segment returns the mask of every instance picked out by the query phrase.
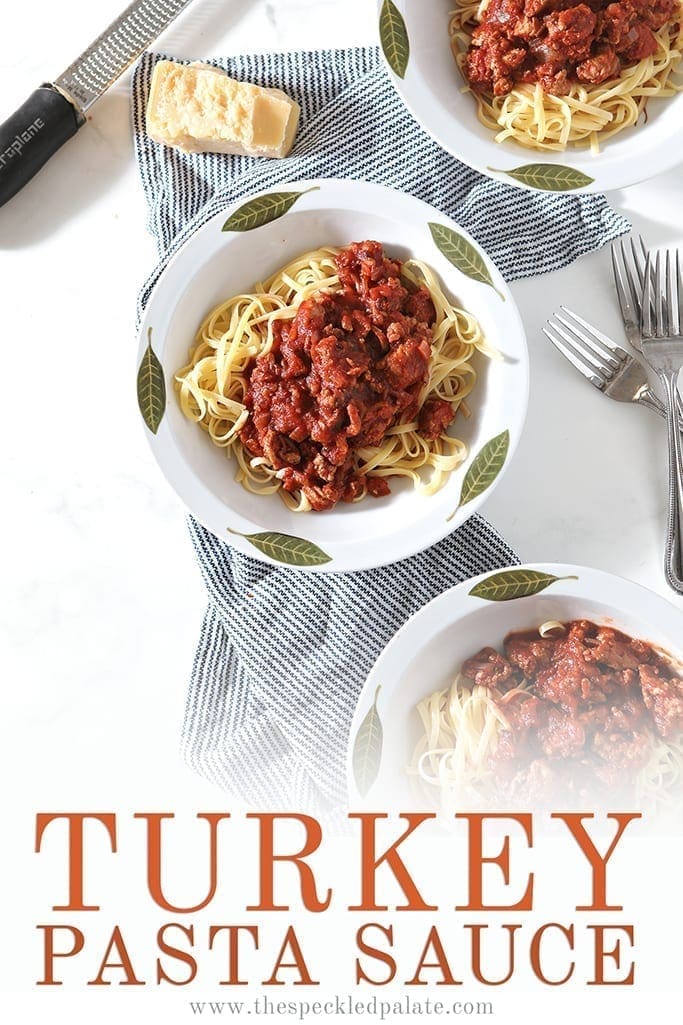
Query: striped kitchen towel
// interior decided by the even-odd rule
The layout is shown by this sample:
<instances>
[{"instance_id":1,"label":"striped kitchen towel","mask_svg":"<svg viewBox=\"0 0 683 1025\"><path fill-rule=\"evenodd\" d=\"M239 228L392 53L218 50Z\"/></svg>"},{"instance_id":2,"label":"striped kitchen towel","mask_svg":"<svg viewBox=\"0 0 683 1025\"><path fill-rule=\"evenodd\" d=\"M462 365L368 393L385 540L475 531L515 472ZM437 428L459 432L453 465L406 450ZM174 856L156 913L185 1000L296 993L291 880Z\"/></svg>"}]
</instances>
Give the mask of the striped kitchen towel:
<instances>
[{"instance_id":1,"label":"striped kitchen towel","mask_svg":"<svg viewBox=\"0 0 683 1025\"><path fill-rule=\"evenodd\" d=\"M229 791L263 807L305 810L321 815L338 813L346 798L345 755L352 714L362 685L380 651L403 622L433 596L467 577L517 561L513 552L481 517L475 516L449 537L426 552L390 566L354 574L307 574L267 565L238 553L190 518L190 531L209 599L191 676L183 732L183 754L195 769ZM560 196L522 191L477 174L443 151L414 121L392 88L375 48L250 56L211 61L235 77L282 88L299 101L303 115L295 148L287 159L275 161L211 154L185 154L156 144L146 137L144 115L152 69L161 55L147 53L138 64L133 83L133 119L137 159L149 212L148 227L158 241L160 260L140 292L138 313L140 317L155 283L170 258L201 224L242 196L291 180L333 176L362 178L409 191L457 220L479 240L509 280L558 268L628 230L628 225L600 196Z\"/></svg>"}]
</instances>

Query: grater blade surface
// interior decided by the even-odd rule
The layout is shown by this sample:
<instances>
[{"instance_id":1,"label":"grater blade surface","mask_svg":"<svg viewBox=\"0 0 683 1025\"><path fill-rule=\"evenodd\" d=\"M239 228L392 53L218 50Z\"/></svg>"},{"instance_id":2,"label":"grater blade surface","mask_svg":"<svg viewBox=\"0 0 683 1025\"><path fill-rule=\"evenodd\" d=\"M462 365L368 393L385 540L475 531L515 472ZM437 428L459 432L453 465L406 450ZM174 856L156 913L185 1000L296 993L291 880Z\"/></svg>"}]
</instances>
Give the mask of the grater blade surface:
<instances>
[{"instance_id":1,"label":"grater blade surface","mask_svg":"<svg viewBox=\"0 0 683 1025\"><path fill-rule=\"evenodd\" d=\"M67 95L84 113L106 91L192 0L135 0L54 82L55 86Z\"/></svg>"}]
</instances>

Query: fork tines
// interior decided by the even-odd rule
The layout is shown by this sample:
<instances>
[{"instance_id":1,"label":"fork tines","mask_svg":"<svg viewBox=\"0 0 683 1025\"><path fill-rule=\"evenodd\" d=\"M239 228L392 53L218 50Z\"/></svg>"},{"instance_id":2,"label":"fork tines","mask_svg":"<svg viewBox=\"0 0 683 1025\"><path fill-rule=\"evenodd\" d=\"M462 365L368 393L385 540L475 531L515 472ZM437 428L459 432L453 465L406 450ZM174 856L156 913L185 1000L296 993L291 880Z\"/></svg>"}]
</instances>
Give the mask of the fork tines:
<instances>
[{"instance_id":1,"label":"fork tines","mask_svg":"<svg viewBox=\"0 0 683 1025\"><path fill-rule=\"evenodd\" d=\"M555 346L592 384L601 389L609 382L628 357L627 352L602 332L590 324L577 314L566 307L561 306L562 313L555 313L553 318L549 319L543 333Z\"/></svg>"},{"instance_id":2,"label":"fork tines","mask_svg":"<svg viewBox=\"0 0 683 1025\"><path fill-rule=\"evenodd\" d=\"M648 255L648 251L643 239L639 234L637 241L632 237L628 240L621 239L611 245L611 254L614 283L628 340L636 349L640 349L641 309Z\"/></svg>"},{"instance_id":3,"label":"fork tines","mask_svg":"<svg viewBox=\"0 0 683 1025\"><path fill-rule=\"evenodd\" d=\"M641 327L644 338L663 338L683 335L683 279L680 250L675 250L675 259L671 249L666 249L664 261L661 251L648 255L643 297Z\"/></svg>"},{"instance_id":4,"label":"fork tines","mask_svg":"<svg viewBox=\"0 0 683 1025\"><path fill-rule=\"evenodd\" d=\"M614 278L620 304L637 310L637 297L642 296L645 278L645 268L647 263L648 251L643 239L639 234L638 242L631 236L628 241L621 239L611 245L611 253Z\"/></svg>"}]
</instances>

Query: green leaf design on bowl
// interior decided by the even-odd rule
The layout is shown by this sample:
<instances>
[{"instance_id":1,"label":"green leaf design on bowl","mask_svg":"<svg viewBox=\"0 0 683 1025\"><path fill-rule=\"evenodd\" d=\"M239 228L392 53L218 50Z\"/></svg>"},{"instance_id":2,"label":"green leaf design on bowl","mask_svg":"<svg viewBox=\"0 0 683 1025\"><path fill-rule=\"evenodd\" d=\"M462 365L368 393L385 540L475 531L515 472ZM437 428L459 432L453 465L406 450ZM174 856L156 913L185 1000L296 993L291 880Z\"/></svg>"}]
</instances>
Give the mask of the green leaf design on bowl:
<instances>
[{"instance_id":1,"label":"green leaf design on bowl","mask_svg":"<svg viewBox=\"0 0 683 1025\"><path fill-rule=\"evenodd\" d=\"M429 222L429 227L434 243L445 258L457 269L468 277L478 282L486 284L493 288L504 302L506 298L496 289L489 270L483 257L477 248L466 238L451 228L435 222Z\"/></svg>"},{"instance_id":2,"label":"green leaf design on bowl","mask_svg":"<svg viewBox=\"0 0 683 1025\"><path fill-rule=\"evenodd\" d=\"M377 706L378 698L381 689L378 685L372 706L363 720L356 736L352 756L352 765L356 786L361 796L365 797L378 776L381 761L383 745L383 729Z\"/></svg>"},{"instance_id":3,"label":"green leaf design on bowl","mask_svg":"<svg viewBox=\"0 0 683 1025\"><path fill-rule=\"evenodd\" d=\"M563 165L546 163L536 163L524 165L511 169L497 169L489 167L488 170L506 175L516 180L539 190L548 191L567 192L587 186L593 183L595 179L587 175L580 170Z\"/></svg>"},{"instance_id":4,"label":"green leaf design on bowl","mask_svg":"<svg viewBox=\"0 0 683 1025\"><path fill-rule=\"evenodd\" d=\"M447 519L447 523L451 521L459 509L486 491L498 476L504 465L509 451L510 439L509 430L506 429L498 435L487 442L476 455L465 475L462 487L459 505Z\"/></svg>"},{"instance_id":5,"label":"green leaf design on bowl","mask_svg":"<svg viewBox=\"0 0 683 1025\"><path fill-rule=\"evenodd\" d=\"M276 192L256 197L248 201L232 213L222 226L222 231L244 232L260 227L281 217L289 210L300 197L308 192L318 190L319 186L314 186L309 189L297 192Z\"/></svg>"},{"instance_id":6,"label":"green leaf design on bowl","mask_svg":"<svg viewBox=\"0 0 683 1025\"><path fill-rule=\"evenodd\" d=\"M530 596L540 593L556 582L562 580L578 580L577 576L558 577L554 575L538 571L522 569L514 569L498 572L488 577L476 584L469 594L487 601L502 602Z\"/></svg>"},{"instance_id":7,"label":"green leaf design on bowl","mask_svg":"<svg viewBox=\"0 0 683 1025\"><path fill-rule=\"evenodd\" d=\"M399 78L403 79L407 69L410 53L409 40L404 18L392 0L384 0L381 10L379 24L380 41L384 55L391 69Z\"/></svg>"},{"instance_id":8,"label":"green leaf design on bowl","mask_svg":"<svg viewBox=\"0 0 683 1025\"><path fill-rule=\"evenodd\" d=\"M152 347L152 327L148 331L148 345L144 353L137 375L137 394L139 408L146 425L155 436L165 414L166 396L166 389L163 368Z\"/></svg>"},{"instance_id":9,"label":"green leaf design on bowl","mask_svg":"<svg viewBox=\"0 0 683 1025\"><path fill-rule=\"evenodd\" d=\"M229 532L245 539L261 552L273 560L287 565L301 567L322 565L331 562L332 558L314 543L310 541L299 537L277 532L268 531L251 534L244 534L228 528Z\"/></svg>"}]
</instances>

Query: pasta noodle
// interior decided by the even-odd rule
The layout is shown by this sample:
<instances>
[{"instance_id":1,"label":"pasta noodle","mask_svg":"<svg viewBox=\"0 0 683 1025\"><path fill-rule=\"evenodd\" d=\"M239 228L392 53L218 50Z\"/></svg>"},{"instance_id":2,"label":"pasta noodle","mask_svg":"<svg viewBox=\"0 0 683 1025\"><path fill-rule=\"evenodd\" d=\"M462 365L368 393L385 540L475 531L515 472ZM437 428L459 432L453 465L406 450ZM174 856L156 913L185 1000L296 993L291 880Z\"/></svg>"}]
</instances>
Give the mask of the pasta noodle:
<instances>
[{"instance_id":1,"label":"pasta noodle","mask_svg":"<svg viewBox=\"0 0 683 1025\"><path fill-rule=\"evenodd\" d=\"M423 730L407 772L417 781L421 793L448 812L457 807L494 799L496 793L495 782L489 764L490 756L495 753L499 729L505 727L505 720L487 687L473 686L458 673L450 688L434 692L416 706Z\"/></svg>"},{"instance_id":2,"label":"pasta noodle","mask_svg":"<svg viewBox=\"0 0 683 1025\"><path fill-rule=\"evenodd\" d=\"M479 121L494 132L497 143L512 140L525 148L550 151L563 151L572 146L589 146L594 153L598 153L602 143L639 122L649 99L671 97L683 89L679 66L683 50L683 19L679 25L669 23L655 33L658 46L655 54L623 69L617 77L597 85L572 84L569 95L557 96L545 92L540 83L516 85L507 95L496 97L472 90L477 106ZM449 29L454 57L462 70L471 36L488 1L456 0L456 10L452 13Z\"/></svg>"},{"instance_id":3,"label":"pasta noodle","mask_svg":"<svg viewBox=\"0 0 683 1025\"><path fill-rule=\"evenodd\" d=\"M213 443L235 457L237 463L236 480L251 492L264 495L277 493L294 512L310 511L311 506L301 491L290 493L283 489L277 470L264 458L253 458L240 441L240 431L250 415L244 401L249 384L249 369L257 355L267 352L273 344L273 325L277 319L293 319L301 302L320 291L337 292L341 290L334 257L341 250L329 246L301 255L248 292L229 298L210 312L199 328L187 364L176 373L176 387L182 413L208 433ZM436 311L429 374L419 400L420 409L431 396L448 401L454 410L470 416L466 401L476 383L477 375L472 359L476 351L494 359L498 354L487 345L476 318L451 304L432 270L420 261L410 260L403 264L402 275L408 284L427 287ZM468 457L465 442L444 432L434 440L428 440L419 433L417 421L391 426L377 448L359 448L355 455L358 472L369 477L408 477L421 495L433 495L444 486L452 472Z\"/></svg>"}]
</instances>

